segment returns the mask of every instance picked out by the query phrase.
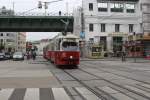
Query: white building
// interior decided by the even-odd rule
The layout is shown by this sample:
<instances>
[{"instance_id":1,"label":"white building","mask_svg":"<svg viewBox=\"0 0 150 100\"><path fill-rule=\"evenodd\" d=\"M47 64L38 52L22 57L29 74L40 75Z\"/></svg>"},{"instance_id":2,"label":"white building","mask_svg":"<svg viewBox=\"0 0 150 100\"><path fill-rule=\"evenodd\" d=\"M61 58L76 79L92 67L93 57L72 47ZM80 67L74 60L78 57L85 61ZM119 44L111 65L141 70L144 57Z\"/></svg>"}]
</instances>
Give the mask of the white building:
<instances>
[{"instance_id":1,"label":"white building","mask_svg":"<svg viewBox=\"0 0 150 100\"><path fill-rule=\"evenodd\" d=\"M110 52L121 51L123 46L122 47L123 42L127 40L127 36L130 34L137 33L143 33L144 31L145 24L143 24L143 14L141 4L146 1L148 1L149 3L150 0L83 0L82 5L83 9L84 19L84 25L85 25L84 29L85 33L85 38L86 42L91 41L92 41L95 43L99 43L104 45L105 52L106 51ZM80 29L79 31L81 32L81 26L78 28L80 26L77 24L81 23L80 24L83 22L81 21L76 22L78 17L75 17L75 21L74 29L76 30L77 28ZM74 16L78 16L82 13L75 13L76 15ZM77 33L77 31L74 31L74 33ZM78 10L78 11L82 11L83 10Z\"/></svg>"},{"instance_id":2,"label":"white building","mask_svg":"<svg viewBox=\"0 0 150 100\"><path fill-rule=\"evenodd\" d=\"M10 52L11 51L16 51L17 49L17 37L18 39L17 34L19 33L13 32L0 32L0 51Z\"/></svg>"},{"instance_id":3,"label":"white building","mask_svg":"<svg viewBox=\"0 0 150 100\"><path fill-rule=\"evenodd\" d=\"M18 32L17 37L18 37L17 40L17 51L26 52L26 32Z\"/></svg>"}]
</instances>

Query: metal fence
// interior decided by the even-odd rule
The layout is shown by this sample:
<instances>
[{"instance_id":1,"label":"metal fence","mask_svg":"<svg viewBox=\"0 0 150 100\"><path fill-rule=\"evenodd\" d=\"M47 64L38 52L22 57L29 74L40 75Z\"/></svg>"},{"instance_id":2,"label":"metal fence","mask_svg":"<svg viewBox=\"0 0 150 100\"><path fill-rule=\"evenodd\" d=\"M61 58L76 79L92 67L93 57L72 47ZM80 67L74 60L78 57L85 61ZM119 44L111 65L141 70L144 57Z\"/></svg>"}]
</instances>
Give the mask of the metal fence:
<instances>
[{"instance_id":1,"label":"metal fence","mask_svg":"<svg viewBox=\"0 0 150 100\"><path fill-rule=\"evenodd\" d=\"M73 16L73 13L64 13L60 12L62 13L58 12L49 12L45 13L33 12L27 13L21 12L17 12L13 14L2 14L1 12L0 16Z\"/></svg>"}]
</instances>

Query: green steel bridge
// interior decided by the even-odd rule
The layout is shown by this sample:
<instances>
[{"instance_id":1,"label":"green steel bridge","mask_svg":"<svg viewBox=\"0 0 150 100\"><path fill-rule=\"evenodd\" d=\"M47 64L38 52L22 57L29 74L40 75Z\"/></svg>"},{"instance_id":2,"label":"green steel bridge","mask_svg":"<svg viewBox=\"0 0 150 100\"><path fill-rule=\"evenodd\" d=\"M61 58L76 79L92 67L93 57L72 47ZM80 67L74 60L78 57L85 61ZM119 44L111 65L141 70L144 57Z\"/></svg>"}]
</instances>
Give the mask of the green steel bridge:
<instances>
[{"instance_id":1,"label":"green steel bridge","mask_svg":"<svg viewBox=\"0 0 150 100\"><path fill-rule=\"evenodd\" d=\"M19 14L7 15L8 14L4 15L0 15L0 32L61 32L65 30L66 31L71 32L73 31L73 27L74 19L72 15L73 14L58 14L46 13L48 14L40 13L32 13L27 15L18 13ZM66 23L67 22L69 23Z\"/></svg>"}]
</instances>

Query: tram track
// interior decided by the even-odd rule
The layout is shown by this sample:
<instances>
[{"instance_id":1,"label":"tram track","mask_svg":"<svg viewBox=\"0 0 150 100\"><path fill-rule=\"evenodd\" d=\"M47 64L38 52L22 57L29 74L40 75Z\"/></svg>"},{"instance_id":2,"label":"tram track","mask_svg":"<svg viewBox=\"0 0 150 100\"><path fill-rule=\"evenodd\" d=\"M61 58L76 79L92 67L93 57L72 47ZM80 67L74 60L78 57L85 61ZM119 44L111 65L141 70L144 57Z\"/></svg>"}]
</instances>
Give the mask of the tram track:
<instances>
[{"instance_id":1,"label":"tram track","mask_svg":"<svg viewBox=\"0 0 150 100\"><path fill-rule=\"evenodd\" d=\"M81 80L72 75L71 73L67 72L67 70L65 69L60 70L62 71L70 76L76 81L82 85L84 87L90 91L96 96L100 99L98 100L119 100L115 98L107 93L103 91L101 91L95 88L96 87L93 88L84 83L85 82L82 82L86 80ZM83 96L83 95L78 92L75 88L74 86L73 89L75 92L76 90L76 94L77 92L79 96L84 100L86 100ZM56 74L55 76L56 72L55 74L52 70L52 72L59 82L59 83L63 84L59 78L57 76ZM72 94L68 91L70 90L66 90L68 89L64 87L66 86L63 86L64 88L67 92L67 93L71 95ZM46 64L47 66L50 64ZM53 70L54 66L53 68L50 69ZM68 81L70 80L66 80L64 81ZM72 96L71 98L74 100ZM50 65L52 65L51 63ZM78 70L77 68L76 70Z\"/></svg>"},{"instance_id":2,"label":"tram track","mask_svg":"<svg viewBox=\"0 0 150 100\"><path fill-rule=\"evenodd\" d=\"M123 75L114 73L112 72L101 69L92 64L88 63L89 64L92 66L93 66L95 67L91 67L97 69L97 70L102 71L107 73L111 73L111 74L123 77L129 79L140 82L146 84L150 85L150 83L148 82L143 81L133 78ZM81 64L84 65L87 67L91 68L90 66L86 64ZM119 70L117 71L121 71L123 70ZM117 70L116 68L115 70ZM128 73L129 73L129 72L128 71Z\"/></svg>"},{"instance_id":3,"label":"tram track","mask_svg":"<svg viewBox=\"0 0 150 100\"><path fill-rule=\"evenodd\" d=\"M146 96L145 95L135 91L127 88L115 83L103 78L88 72L83 70L79 68L80 70L84 72L99 78L102 79L107 82L110 83L115 86L119 87L123 89L128 90L128 91L141 96L149 100L150 100L150 97ZM134 99L136 100L135 97Z\"/></svg>"},{"instance_id":4,"label":"tram track","mask_svg":"<svg viewBox=\"0 0 150 100\"><path fill-rule=\"evenodd\" d=\"M124 89L137 95L142 96L142 97L148 99L146 100L150 100L150 97L149 96L145 96L145 94L140 93L136 91L130 89L122 86L113 82L111 82L111 81L104 78L91 73L80 68L78 69L84 72L94 76L98 78L102 79L107 82L112 84L113 85L118 87L122 89ZM137 100L135 97L134 100ZM128 95L127 95L127 96L131 97ZM137 79L136 81L138 81ZM141 80L140 82L142 82ZM112 86L112 88L113 88L113 87ZM118 91L119 91L119 90L118 89ZM144 89L144 91L145 91L145 90ZM121 92L121 91L120 90L120 92Z\"/></svg>"},{"instance_id":5,"label":"tram track","mask_svg":"<svg viewBox=\"0 0 150 100\"><path fill-rule=\"evenodd\" d=\"M115 83L109 80L102 77L96 75L91 72L87 71L83 69L82 70L82 66L90 68L91 67L83 64L82 63L81 67L78 67L80 68L73 70L76 71L82 71L84 73L88 74L92 76L97 77L96 81L97 80L104 80L106 82L112 84L109 87L117 91L118 91L124 95L130 98L132 98L128 100L150 100L150 97L147 95L141 93L137 91L135 91L131 89ZM70 72L70 70L65 69L61 69L62 71L70 76L76 81L82 85L80 86L82 86L89 90L90 91L101 100L121 100L117 98L108 93L109 92L104 91L96 86L92 87L85 83L85 81L92 81L90 80L86 80L87 79L83 80L79 78L74 74ZM80 94L80 97L84 98L74 87L73 88L78 94L79 96ZM122 92L124 91L128 91L128 93ZM133 95L133 96L131 95L132 93ZM138 99L141 98L143 99ZM143 91L145 91L144 89Z\"/></svg>"},{"instance_id":6,"label":"tram track","mask_svg":"<svg viewBox=\"0 0 150 100\"><path fill-rule=\"evenodd\" d=\"M113 100L117 100L117 99L108 94L103 91L108 97L104 97L103 95L96 91L94 90L97 88L92 88L83 82L81 82L83 81L79 79L74 76L65 70L63 70L63 71L73 78L78 82L88 89L90 91L93 93L102 100ZM109 99L108 98L109 96ZM110 97L111 97L111 98L110 99Z\"/></svg>"}]
</instances>

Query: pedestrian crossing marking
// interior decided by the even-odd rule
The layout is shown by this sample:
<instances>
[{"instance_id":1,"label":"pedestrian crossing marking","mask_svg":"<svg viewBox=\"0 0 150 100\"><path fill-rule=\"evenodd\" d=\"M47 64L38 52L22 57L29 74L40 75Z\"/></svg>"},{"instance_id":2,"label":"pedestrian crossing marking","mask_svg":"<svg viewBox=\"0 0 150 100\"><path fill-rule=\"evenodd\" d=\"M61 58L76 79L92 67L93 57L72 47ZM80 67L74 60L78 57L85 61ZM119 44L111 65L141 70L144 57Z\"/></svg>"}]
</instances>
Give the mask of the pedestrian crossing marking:
<instances>
[{"instance_id":1,"label":"pedestrian crossing marking","mask_svg":"<svg viewBox=\"0 0 150 100\"><path fill-rule=\"evenodd\" d=\"M25 95L24 100L39 100L39 89L37 88L30 88L26 90L26 94Z\"/></svg>"},{"instance_id":2,"label":"pedestrian crossing marking","mask_svg":"<svg viewBox=\"0 0 150 100\"><path fill-rule=\"evenodd\" d=\"M52 88L53 93L55 100L72 100L70 98L63 88Z\"/></svg>"},{"instance_id":3,"label":"pedestrian crossing marking","mask_svg":"<svg viewBox=\"0 0 150 100\"><path fill-rule=\"evenodd\" d=\"M24 89L26 88L22 89L24 88L18 89L13 88L10 88L6 89L1 89L0 92L0 100L16 100L16 99L18 100L18 96L19 98L20 96L21 95L24 97L20 99L23 100L40 100L44 97L41 95L43 95L42 93L46 94L43 96L47 97L43 100L50 100L48 99L52 97L50 96L54 96L54 100L71 100L71 99L67 93L64 88L43 88L45 89L41 88L28 88ZM19 93L21 93L21 94L17 94L16 95L17 91L23 91ZM52 90L52 92L48 91L51 90ZM47 92L44 92L45 91Z\"/></svg>"},{"instance_id":4,"label":"pedestrian crossing marking","mask_svg":"<svg viewBox=\"0 0 150 100\"><path fill-rule=\"evenodd\" d=\"M8 100L12 93L13 93L14 89L3 89L1 90L0 91L0 100Z\"/></svg>"}]
</instances>

